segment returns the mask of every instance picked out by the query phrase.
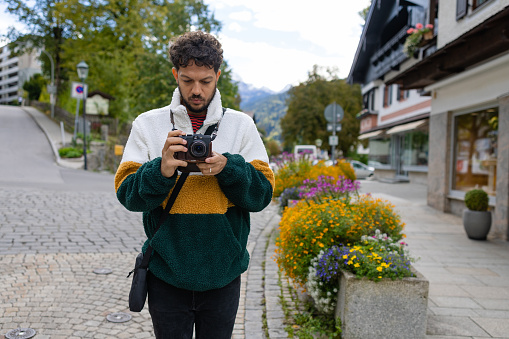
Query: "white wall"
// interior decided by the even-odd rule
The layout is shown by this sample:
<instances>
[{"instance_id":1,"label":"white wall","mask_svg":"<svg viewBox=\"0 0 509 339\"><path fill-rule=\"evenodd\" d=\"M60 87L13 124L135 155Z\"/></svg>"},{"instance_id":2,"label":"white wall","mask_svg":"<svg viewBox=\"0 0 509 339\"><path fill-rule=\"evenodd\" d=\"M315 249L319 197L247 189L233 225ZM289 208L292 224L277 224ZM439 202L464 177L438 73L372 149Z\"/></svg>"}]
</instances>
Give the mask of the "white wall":
<instances>
[{"instance_id":1,"label":"white wall","mask_svg":"<svg viewBox=\"0 0 509 339\"><path fill-rule=\"evenodd\" d=\"M468 14L460 20L456 21L456 1L450 0L439 0L438 27L437 48L441 48L454 40L460 36L483 22L509 5L509 0L492 0L473 11L469 5ZM472 4L473 0L468 0L469 4Z\"/></svg>"},{"instance_id":2,"label":"white wall","mask_svg":"<svg viewBox=\"0 0 509 339\"><path fill-rule=\"evenodd\" d=\"M380 126L396 122L410 117L419 115L425 113L430 112L430 107L423 108L395 116L396 117L381 119L394 113L397 113L408 108L423 102L430 100L430 96L422 96L415 90L409 90L409 97L402 101L397 101L397 86L393 84L392 100L392 104L387 107L383 107L384 91L384 86L381 86L379 91L379 96L377 100L377 110L379 111L378 120L378 125Z\"/></svg>"},{"instance_id":3,"label":"white wall","mask_svg":"<svg viewBox=\"0 0 509 339\"><path fill-rule=\"evenodd\" d=\"M430 86L425 89L434 91L434 98L432 102L432 114L436 114L463 109L473 108L480 105L497 102L497 98L509 92L509 53L503 56L453 77L447 79Z\"/></svg>"}]
</instances>

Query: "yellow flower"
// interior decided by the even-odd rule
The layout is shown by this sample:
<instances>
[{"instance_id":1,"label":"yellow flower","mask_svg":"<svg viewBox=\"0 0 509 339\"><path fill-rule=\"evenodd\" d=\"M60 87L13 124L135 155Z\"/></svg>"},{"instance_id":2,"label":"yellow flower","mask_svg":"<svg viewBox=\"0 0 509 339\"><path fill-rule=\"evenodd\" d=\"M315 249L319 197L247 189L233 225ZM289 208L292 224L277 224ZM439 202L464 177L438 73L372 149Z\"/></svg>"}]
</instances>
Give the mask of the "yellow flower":
<instances>
[{"instance_id":1,"label":"yellow flower","mask_svg":"<svg viewBox=\"0 0 509 339\"><path fill-rule=\"evenodd\" d=\"M347 259L348 257L348 255L343 255L343 259Z\"/></svg>"},{"instance_id":2,"label":"yellow flower","mask_svg":"<svg viewBox=\"0 0 509 339\"><path fill-rule=\"evenodd\" d=\"M351 260L347 262L348 265L352 265L353 263Z\"/></svg>"},{"instance_id":3,"label":"yellow flower","mask_svg":"<svg viewBox=\"0 0 509 339\"><path fill-rule=\"evenodd\" d=\"M361 266L360 265L359 263L355 263L354 266L355 267L357 268Z\"/></svg>"},{"instance_id":4,"label":"yellow flower","mask_svg":"<svg viewBox=\"0 0 509 339\"><path fill-rule=\"evenodd\" d=\"M378 268L377 266L377 269L380 273L383 269L380 265Z\"/></svg>"}]
</instances>

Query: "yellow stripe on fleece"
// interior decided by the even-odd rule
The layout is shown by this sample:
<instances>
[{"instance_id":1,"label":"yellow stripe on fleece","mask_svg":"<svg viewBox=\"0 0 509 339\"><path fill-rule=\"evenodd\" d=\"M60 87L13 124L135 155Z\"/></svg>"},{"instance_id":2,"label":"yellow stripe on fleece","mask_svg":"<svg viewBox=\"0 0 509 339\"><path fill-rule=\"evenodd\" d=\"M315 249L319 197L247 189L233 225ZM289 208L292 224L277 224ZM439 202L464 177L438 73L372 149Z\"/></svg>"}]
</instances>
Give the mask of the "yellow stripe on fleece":
<instances>
[{"instance_id":1,"label":"yellow stripe on fleece","mask_svg":"<svg viewBox=\"0 0 509 339\"><path fill-rule=\"evenodd\" d=\"M272 187L272 188L274 192L275 182L275 177L273 172L270 168L266 162L259 160L255 160L251 162L250 162L253 167L264 174L264 175L270 183Z\"/></svg>"},{"instance_id":2,"label":"yellow stripe on fleece","mask_svg":"<svg viewBox=\"0 0 509 339\"><path fill-rule=\"evenodd\" d=\"M170 214L222 214L226 213L228 208L234 206L226 197L220 188L216 178L212 176L190 175L186 180L175 202L170 211ZM163 208L165 208L168 198L163 203Z\"/></svg>"},{"instance_id":3,"label":"yellow stripe on fleece","mask_svg":"<svg viewBox=\"0 0 509 339\"><path fill-rule=\"evenodd\" d=\"M130 175L136 173L138 169L142 166L142 164L135 162L131 161L128 161L121 163L117 170L116 174L114 179L115 191L118 191L118 189L126 178Z\"/></svg>"}]
</instances>

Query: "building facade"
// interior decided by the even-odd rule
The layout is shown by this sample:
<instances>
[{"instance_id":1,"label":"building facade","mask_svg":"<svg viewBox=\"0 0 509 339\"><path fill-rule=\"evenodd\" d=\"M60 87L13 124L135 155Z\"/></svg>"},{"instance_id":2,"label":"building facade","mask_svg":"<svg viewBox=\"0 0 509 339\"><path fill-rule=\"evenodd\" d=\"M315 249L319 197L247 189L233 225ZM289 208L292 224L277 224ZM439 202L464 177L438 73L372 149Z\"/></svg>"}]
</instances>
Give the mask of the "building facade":
<instances>
[{"instance_id":1,"label":"building facade","mask_svg":"<svg viewBox=\"0 0 509 339\"><path fill-rule=\"evenodd\" d=\"M41 73L41 66L39 61L37 58L37 53L35 50L31 53L27 53L20 56L11 57L11 52L6 44L5 46L0 47L0 104L5 104L18 103L18 99L22 96L23 92L22 87L25 81L29 80L35 73Z\"/></svg>"},{"instance_id":2,"label":"building facade","mask_svg":"<svg viewBox=\"0 0 509 339\"><path fill-rule=\"evenodd\" d=\"M373 1L371 6L348 78L349 83L360 83L365 108L358 114L361 126L359 139L365 140L369 150L368 156L369 164L375 168L375 175L378 179L388 181L409 181L425 184L427 180L428 164L428 143L429 119L431 108L431 99L428 93L416 90L409 90L395 84L387 84L386 75L400 70L400 65L409 59L403 50L408 29L426 20L428 7L409 1Z\"/></svg>"},{"instance_id":3,"label":"building facade","mask_svg":"<svg viewBox=\"0 0 509 339\"><path fill-rule=\"evenodd\" d=\"M430 107L428 119L428 146L429 150L427 171L428 205L445 212L462 215L465 193L474 188L481 188L489 194L493 220L490 236L509 240L509 133L503 133L509 126L509 0L442 0L408 1L396 1L398 7L419 6L426 9L424 23L434 23L434 38L422 42L414 54L383 75L383 81L386 86L397 86L403 90L417 91L428 96ZM372 7L390 6L389 1L379 0L373 2Z\"/></svg>"}]
</instances>

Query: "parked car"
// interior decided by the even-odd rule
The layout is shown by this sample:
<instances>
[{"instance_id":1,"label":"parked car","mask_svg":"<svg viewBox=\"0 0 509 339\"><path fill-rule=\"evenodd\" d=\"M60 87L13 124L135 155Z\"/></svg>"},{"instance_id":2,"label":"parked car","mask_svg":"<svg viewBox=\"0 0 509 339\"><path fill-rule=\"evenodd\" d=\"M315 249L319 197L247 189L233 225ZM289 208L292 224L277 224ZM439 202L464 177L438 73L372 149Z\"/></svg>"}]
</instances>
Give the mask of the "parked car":
<instances>
[{"instance_id":1,"label":"parked car","mask_svg":"<svg viewBox=\"0 0 509 339\"><path fill-rule=\"evenodd\" d=\"M355 160L351 160L348 162L350 162L354 170L357 179L364 179L373 177L374 175L375 168L370 166L368 166L361 162Z\"/></svg>"}]
</instances>

